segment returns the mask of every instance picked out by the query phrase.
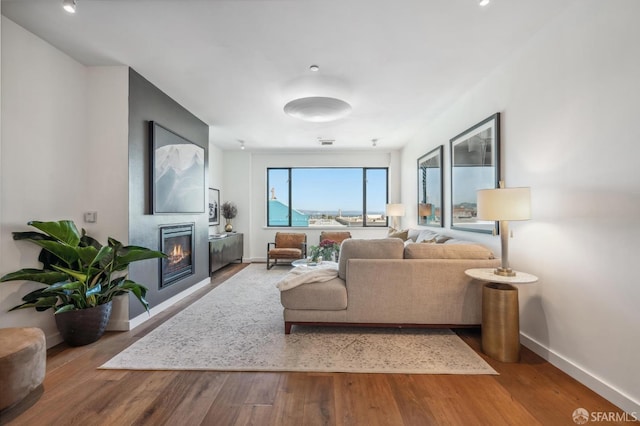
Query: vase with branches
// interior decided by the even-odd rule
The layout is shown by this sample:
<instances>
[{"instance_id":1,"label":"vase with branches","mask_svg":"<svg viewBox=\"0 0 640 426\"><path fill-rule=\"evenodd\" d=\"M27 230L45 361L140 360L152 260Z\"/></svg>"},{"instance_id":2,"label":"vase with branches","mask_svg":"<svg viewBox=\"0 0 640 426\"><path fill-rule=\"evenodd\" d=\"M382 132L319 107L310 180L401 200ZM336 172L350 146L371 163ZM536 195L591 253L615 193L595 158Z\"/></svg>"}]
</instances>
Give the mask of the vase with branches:
<instances>
[{"instance_id":1,"label":"vase with branches","mask_svg":"<svg viewBox=\"0 0 640 426\"><path fill-rule=\"evenodd\" d=\"M237 207L234 203L230 202L224 202L221 207L221 212L222 216L226 219L225 230L227 232L232 232L233 228L231 220L237 216Z\"/></svg>"}]
</instances>

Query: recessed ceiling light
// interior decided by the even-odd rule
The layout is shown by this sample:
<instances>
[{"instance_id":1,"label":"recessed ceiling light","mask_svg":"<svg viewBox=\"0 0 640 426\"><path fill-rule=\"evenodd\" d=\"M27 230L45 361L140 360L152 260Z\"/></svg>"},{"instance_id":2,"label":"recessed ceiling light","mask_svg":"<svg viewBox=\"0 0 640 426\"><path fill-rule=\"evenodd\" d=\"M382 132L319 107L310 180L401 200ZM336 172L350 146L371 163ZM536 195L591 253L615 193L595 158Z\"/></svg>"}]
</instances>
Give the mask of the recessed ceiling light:
<instances>
[{"instance_id":1,"label":"recessed ceiling light","mask_svg":"<svg viewBox=\"0 0 640 426\"><path fill-rule=\"evenodd\" d=\"M240 148L241 150L245 150L245 142L242 140L238 140L238 141L240 144Z\"/></svg>"},{"instance_id":2,"label":"recessed ceiling light","mask_svg":"<svg viewBox=\"0 0 640 426\"><path fill-rule=\"evenodd\" d=\"M312 65L309 67L310 71L315 72L319 71L319 66L317 65Z\"/></svg>"},{"instance_id":3,"label":"recessed ceiling light","mask_svg":"<svg viewBox=\"0 0 640 426\"><path fill-rule=\"evenodd\" d=\"M483 7L488 5L490 2L490 0L480 0L479 2L479 6Z\"/></svg>"},{"instance_id":4,"label":"recessed ceiling light","mask_svg":"<svg viewBox=\"0 0 640 426\"><path fill-rule=\"evenodd\" d=\"M63 0L62 4L65 11L72 14L76 12L76 0Z\"/></svg>"}]
</instances>

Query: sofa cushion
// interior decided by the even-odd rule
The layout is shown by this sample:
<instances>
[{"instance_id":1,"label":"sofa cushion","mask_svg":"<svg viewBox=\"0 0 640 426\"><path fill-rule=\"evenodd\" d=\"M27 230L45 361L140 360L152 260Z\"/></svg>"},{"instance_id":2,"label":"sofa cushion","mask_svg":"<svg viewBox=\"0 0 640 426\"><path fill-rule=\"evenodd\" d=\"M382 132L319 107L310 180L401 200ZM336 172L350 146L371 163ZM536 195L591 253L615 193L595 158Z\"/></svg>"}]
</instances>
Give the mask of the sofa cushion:
<instances>
[{"instance_id":1,"label":"sofa cushion","mask_svg":"<svg viewBox=\"0 0 640 426\"><path fill-rule=\"evenodd\" d=\"M335 278L328 281L316 283L307 283L281 292L281 302L284 307L288 309L299 310L343 310L347 308L347 293L345 283L341 278Z\"/></svg>"},{"instance_id":2,"label":"sofa cushion","mask_svg":"<svg viewBox=\"0 0 640 426\"><path fill-rule=\"evenodd\" d=\"M493 259L495 258L491 250L481 245L477 244L431 244L413 243L406 246L404 252L404 258L409 259Z\"/></svg>"},{"instance_id":3,"label":"sofa cushion","mask_svg":"<svg viewBox=\"0 0 640 426\"><path fill-rule=\"evenodd\" d=\"M404 241L408 240L408 234L409 230L408 229L402 230L397 230L393 228L389 228L388 238L399 238Z\"/></svg>"},{"instance_id":4,"label":"sofa cushion","mask_svg":"<svg viewBox=\"0 0 640 426\"><path fill-rule=\"evenodd\" d=\"M343 279L346 279L347 260L352 259L403 259L404 244L402 240L397 238L386 238L384 239L350 239L343 241L341 248L339 259L339 265L338 276Z\"/></svg>"}]
</instances>

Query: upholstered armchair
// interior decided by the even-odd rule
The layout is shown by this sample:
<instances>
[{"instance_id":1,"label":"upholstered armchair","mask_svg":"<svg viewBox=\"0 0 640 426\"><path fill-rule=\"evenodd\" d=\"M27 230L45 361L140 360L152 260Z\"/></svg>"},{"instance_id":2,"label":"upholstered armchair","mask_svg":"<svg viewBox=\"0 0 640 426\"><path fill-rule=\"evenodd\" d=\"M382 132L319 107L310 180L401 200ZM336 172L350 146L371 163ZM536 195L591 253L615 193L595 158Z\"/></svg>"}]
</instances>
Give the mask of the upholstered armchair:
<instances>
[{"instance_id":1,"label":"upholstered armchair","mask_svg":"<svg viewBox=\"0 0 640 426\"><path fill-rule=\"evenodd\" d=\"M320 235L320 242L327 239L335 242L339 245L346 239L351 238L351 235L349 231L322 231Z\"/></svg>"},{"instance_id":2,"label":"upholstered armchair","mask_svg":"<svg viewBox=\"0 0 640 426\"><path fill-rule=\"evenodd\" d=\"M275 236L275 242L271 243L268 243L267 254L267 269L271 269L273 266L278 264L278 260L285 260L289 262L306 257L306 246L307 238L305 233L293 233L277 232Z\"/></svg>"}]
</instances>

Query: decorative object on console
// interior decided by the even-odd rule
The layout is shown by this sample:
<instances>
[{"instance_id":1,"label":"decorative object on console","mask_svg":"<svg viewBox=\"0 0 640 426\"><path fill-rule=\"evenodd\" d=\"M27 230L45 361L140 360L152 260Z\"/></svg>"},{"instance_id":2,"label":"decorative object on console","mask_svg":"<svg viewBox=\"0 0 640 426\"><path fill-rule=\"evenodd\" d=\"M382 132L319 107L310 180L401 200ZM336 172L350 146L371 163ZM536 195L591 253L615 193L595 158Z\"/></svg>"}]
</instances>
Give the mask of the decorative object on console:
<instances>
[{"instance_id":1,"label":"decorative object on console","mask_svg":"<svg viewBox=\"0 0 640 426\"><path fill-rule=\"evenodd\" d=\"M486 233L491 233L495 226L493 222L482 222L477 216L477 208L476 191L482 189L492 189L497 187L500 176L499 144L500 140L500 114L496 113L458 135L450 140L451 164L451 228L467 231Z\"/></svg>"},{"instance_id":2,"label":"decorative object on console","mask_svg":"<svg viewBox=\"0 0 640 426\"><path fill-rule=\"evenodd\" d=\"M442 145L437 148L424 155L417 160L418 172L418 225L422 225L442 227L444 226L442 214L443 196L443 178L442 157L443 147Z\"/></svg>"},{"instance_id":3,"label":"decorative object on console","mask_svg":"<svg viewBox=\"0 0 640 426\"><path fill-rule=\"evenodd\" d=\"M220 225L220 191L217 189L209 188L209 225Z\"/></svg>"},{"instance_id":4,"label":"decorative object on console","mask_svg":"<svg viewBox=\"0 0 640 426\"><path fill-rule=\"evenodd\" d=\"M237 216L237 208L235 204L231 202L226 202L222 205L221 210L222 216L226 219L225 230L227 232L232 232L233 230L232 222L231 220Z\"/></svg>"},{"instance_id":5,"label":"decorative object on console","mask_svg":"<svg viewBox=\"0 0 640 426\"><path fill-rule=\"evenodd\" d=\"M398 221L397 217L401 217L405 215L405 208L403 204L393 203L386 205L386 216L393 217L393 228L398 229Z\"/></svg>"},{"instance_id":6,"label":"decorative object on console","mask_svg":"<svg viewBox=\"0 0 640 426\"><path fill-rule=\"evenodd\" d=\"M39 312L55 307L56 322L63 337L70 345L77 346L91 343L100 338L108 321L111 309L111 301L116 296L132 292L148 311L149 305L145 298L147 287L126 278L126 271L129 264L136 261L167 257L161 252L137 246L124 246L117 240L109 237L107 246L103 246L84 231L80 233L73 221L65 220L56 222L44 222L34 221L27 223L42 232L13 232L13 239L29 241L43 248L38 258L44 264L42 269L27 268L2 276L0 282L13 281L34 281L48 286L29 293L22 298L23 302L11 309L35 308ZM77 322L69 318L77 316L82 318ZM73 325L71 329L64 328L64 324ZM88 318L90 311L93 315Z\"/></svg>"},{"instance_id":7,"label":"decorative object on console","mask_svg":"<svg viewBox=\"0 0 640 426\"><path fill-rule=\"evenodd\" d=\"M152 150L152 205L153 213L204 213L205 199L205 149L197 145L165 128L154 121L149 121L149 130Z\"/></svg>"},{"instance_id":8,"label":"decorative object on console","mask_svg":"<svg viewBox=\"0 0 640 426\"><path fill-rule=\"evenodd\" d=\"M499 226L501 237L501 252L502 264L500 268L496 269L495 274L505 276L515 276L515 274L509 266L508 255L508 240L509 236L508 221L512 221L529 220L531 216L530 193L530 188L526 187L512 188L504 188L504 182L500 181L498 189L479 190L477 193L478 206L478 218L484 220L499 221Z\"/></svg>"}]
</instances>

